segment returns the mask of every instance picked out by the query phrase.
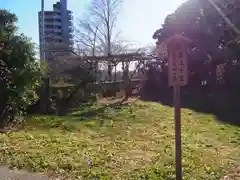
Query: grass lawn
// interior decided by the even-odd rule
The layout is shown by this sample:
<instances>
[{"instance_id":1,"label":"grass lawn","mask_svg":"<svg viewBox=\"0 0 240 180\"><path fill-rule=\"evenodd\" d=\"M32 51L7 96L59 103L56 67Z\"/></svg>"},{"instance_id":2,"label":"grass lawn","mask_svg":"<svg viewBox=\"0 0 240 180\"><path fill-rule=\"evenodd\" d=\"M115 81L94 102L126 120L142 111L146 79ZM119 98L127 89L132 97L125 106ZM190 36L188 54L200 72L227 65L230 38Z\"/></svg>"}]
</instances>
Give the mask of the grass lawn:
<instances>
[{"instance_id":1,"label":"grass lawn","mask_svg":"<svg viewBox=\"0 0 240 180\"><path fill-rule=\"evenodd\" d=\"M173 109L156 103L148 103L137 101L131 105L120 107L110 107L106 108L94 106L86 108L63 117L57 117L37 116L30 118L26 127L25 131L0 135L0 160L2 164L7 164L11 167L23 168L32 171L44 172L67 179L93 179L97 180L104 179L122 180L131 179L173 180L175 178L174 135ZM183 173L184 179L195 180L218 180L226 176L233 179L240 179L239 170L240 166L240 127L221 124L211 115L197 113L183 108L182 113Z\"/></svg>"}]
</instances>

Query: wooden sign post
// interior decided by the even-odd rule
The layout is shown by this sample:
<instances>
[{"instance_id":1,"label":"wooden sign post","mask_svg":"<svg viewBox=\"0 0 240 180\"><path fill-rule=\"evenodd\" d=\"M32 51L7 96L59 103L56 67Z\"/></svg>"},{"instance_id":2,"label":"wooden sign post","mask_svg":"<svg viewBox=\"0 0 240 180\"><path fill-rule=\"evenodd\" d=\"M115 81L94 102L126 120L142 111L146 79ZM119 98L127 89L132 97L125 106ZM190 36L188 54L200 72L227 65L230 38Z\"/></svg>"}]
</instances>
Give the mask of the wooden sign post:
<instances>
[{"instance_id":1,"label":"wooden sign post","mask_svg":"<svg viewBox=\"0 0 240 180\"><path fill-rule=\"evenodd\" d=\"M175 141L176 163L176 180L182 180L182 163L181 158L182 160L181 143L181 115L180 94L180 87L188 84L188 73L187 52L187 46L189 42L189 40L183 36L181 35L174 35L173 37L169 38L166 42L168 54L168 76L169 86L173 86L174 88L174 109L175 123Z\"/></svg>"}]
</instances>

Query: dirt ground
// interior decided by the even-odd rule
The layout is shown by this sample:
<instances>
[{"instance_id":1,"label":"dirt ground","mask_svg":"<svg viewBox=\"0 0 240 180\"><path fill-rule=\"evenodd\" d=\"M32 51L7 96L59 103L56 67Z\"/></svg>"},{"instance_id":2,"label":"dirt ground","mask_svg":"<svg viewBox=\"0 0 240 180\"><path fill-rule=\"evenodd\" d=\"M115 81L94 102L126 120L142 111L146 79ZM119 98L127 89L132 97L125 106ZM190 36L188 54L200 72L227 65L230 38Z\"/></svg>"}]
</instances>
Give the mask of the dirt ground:
<instances>
[{"instance_id":1,"label":"dirt ground","mask_svg":"<svg viewBox=\"0 0 240 180\"><path fill-rule=\"evenodd\" d=\"M231 171L228 175L224 176L221 180L240 180L240 166L238 167L237 167Z\"/></svg>"},{"instance_id":2,"label":"dirt ground","mask_svg":"<svg viewBox=\"0 0 240 180\"><path fill-rule=\"evenodd\" d=\"M40 174L34 173L30 173L26 171L23 170L19 171L15 170L11 170L4 166L0 166L0 180L49 180L49 178L47 178L47 177Z\"/></svg>"},{"instance_id":3,"label":"dirt ground","mask_svg":"<svg viewBox=\"0 0 240 180\"><path fill-rule=\"evenodd\" d=\"M119 98L111 97L113 98L110 97L108 98L102 98L97 102L100 104L113 104L123 102L121 103L126 104L131 103L137 100L139 98L135 97L131 97L126 101L122 102L123 98Z\"/></svg>"}]
</instances>

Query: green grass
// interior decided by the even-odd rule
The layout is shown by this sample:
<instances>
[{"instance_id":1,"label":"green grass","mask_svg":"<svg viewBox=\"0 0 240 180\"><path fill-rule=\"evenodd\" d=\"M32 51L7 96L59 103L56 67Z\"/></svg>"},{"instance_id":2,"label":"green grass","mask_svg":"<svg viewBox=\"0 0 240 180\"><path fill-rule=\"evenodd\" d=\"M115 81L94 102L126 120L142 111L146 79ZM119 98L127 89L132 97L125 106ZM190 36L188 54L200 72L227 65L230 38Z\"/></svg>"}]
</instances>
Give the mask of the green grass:
<instances>
[{"instance_id":1,"label":"green grass","mask_svg":"<svg viewBox=\"0 0 240 180\"><path fill-rule=\"evenodd\" d=\"M145 103L139 101L129 106L114 108L103 108L96 113L99 107L89 107L64 117L57 117L37 116L30 118L25 131L0 135L0 160L3 164L7 164L12 167L22 168L34 171L45 171L49 173L69 179L111 179L115 180L122 179L137 179L170 180L175 178L174 135L173 109L156 103ZM204 114L196 113L190 110L182 109L182 118L183 170L184 179L195 180L218 180L239 166L240 160L240 128L220 123L215 120L214 116Z\"/></svg>"}]
</instances>

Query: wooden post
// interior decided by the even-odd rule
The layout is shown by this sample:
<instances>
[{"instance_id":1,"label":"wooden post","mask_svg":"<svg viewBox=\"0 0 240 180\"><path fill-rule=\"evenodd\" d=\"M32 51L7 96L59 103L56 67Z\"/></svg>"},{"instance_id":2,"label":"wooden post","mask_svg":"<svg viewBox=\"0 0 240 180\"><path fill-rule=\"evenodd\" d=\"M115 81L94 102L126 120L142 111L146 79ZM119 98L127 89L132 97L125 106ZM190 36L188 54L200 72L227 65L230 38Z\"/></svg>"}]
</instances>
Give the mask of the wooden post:
<instances>
[{"instance_id":1,"label":"wooden post","mask_svg":"<svg viewBox=\"0 0 240 180\"><path fill-rule=\"evenodd\" d=\"M175 146L176 170L176 180L181 180L182 178L182 165L181 158L182 160L181 140L181 114L180 97L180 87L177 83L174 87L174 103L175 109L174 107L175 125Z\"/></svg>"},{"instance_id":2,"label":"wooden post","mask_svg":"<svg viewBox=\"0 0 240 180\"><path fill-rule=\"evenodd\" d=\"M176 169L176 180L182 180L182 164L181 160L182 158L181 137L181 114L180 93L180 88L181 86L185 86L188 82L188 72L187 51L187 45L190 41L181 35L176 35L166 40L168 55L168 74L169 86L173 86L174 90L174 108L175 130L175 147Z\"/></svg>"}]
</instances>

